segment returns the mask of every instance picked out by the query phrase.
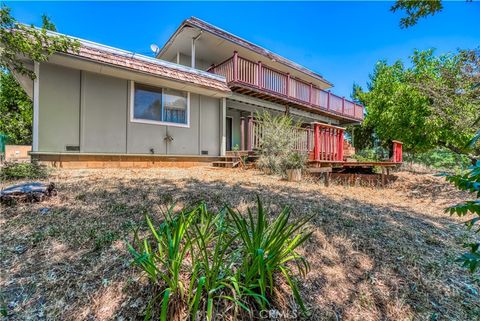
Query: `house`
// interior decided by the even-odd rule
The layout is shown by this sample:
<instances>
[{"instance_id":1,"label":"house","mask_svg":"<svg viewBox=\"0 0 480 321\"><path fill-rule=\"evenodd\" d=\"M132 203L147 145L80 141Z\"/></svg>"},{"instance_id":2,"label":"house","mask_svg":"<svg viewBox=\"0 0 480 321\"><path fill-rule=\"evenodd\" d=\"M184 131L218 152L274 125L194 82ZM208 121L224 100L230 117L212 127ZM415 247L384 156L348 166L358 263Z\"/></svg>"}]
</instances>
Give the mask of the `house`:
<instances>
[{"instance_id":1,"label":"house","mask_svg":"<svg viewBox=\"0 0 480 321\"><path fill-rule=\"evenodd\" d=\"M294 135L298 149L312 151L315 146L317 159L342 160L343 126L362 122L365 107L328 91L333 85L319 74L199 19L193 17L184 21L153 58L83 40L78 53L56 53L45 63L32 62L31 67L37 76L34 81L16 75L34 101L34 116L32 157L56 166L98 167L111 166L165 166L172 162L188 165L217 160L233 149L251 151L257 147L261 133L261 124L255 121L255 112L288 113L303 124Z\"/></svg>"}]
</instances>

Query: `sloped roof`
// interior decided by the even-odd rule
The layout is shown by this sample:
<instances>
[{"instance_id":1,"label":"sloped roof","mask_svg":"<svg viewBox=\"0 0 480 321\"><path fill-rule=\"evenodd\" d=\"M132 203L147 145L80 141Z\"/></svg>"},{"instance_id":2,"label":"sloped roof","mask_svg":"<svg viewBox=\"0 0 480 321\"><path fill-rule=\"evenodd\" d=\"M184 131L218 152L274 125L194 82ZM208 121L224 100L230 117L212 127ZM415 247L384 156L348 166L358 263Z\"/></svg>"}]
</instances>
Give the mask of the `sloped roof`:
<instances>
[{"instance_id":1,"label":"sloped roof","mask_svg":"<svg viewBox=\"0 0 480 321\"><path fill-rule=\"evenodd\" d=\"M191 84L205 88L226 93L231 92L224 77L181 65L142 55L116 48L73 37L67 36L80 42L80 49L76 52L62 53L68 55L90 60L95 62L149 74L165 79Z\"/></svg>"},{"instance_id":2,"label":"sloped roof","mask_svg":"<svg viewBox=\"0 0 480 321\"><path fill-rule=\"evenodd\" d=\"M296 70L319 80L331 86L334 85L319 74L309 69L283 57L255 44L233 34L195 17L190 17L182 22L182 23L176 31L161 49L157 56L159 56L168 48L182 29L186 26L195 27L215 35L223 39L227 40L254 52L275 61L288 67Z\"/></svg>"}]
</instances>

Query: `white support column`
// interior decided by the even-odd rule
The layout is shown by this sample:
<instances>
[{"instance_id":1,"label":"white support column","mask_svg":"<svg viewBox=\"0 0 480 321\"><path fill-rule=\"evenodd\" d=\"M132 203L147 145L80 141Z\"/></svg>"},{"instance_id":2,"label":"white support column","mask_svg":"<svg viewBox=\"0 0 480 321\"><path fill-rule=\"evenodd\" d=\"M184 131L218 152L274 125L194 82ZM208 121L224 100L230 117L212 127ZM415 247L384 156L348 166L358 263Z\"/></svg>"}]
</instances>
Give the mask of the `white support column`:
<instances>
[{"instance_id":1,"label":"white support column","mask_svg":"<svg viewBox=\"0 0 480 321\"><path fill-rule=\"evenodd\" d=\"M38 140L39 134L39 82L40 72L39 74L40 65L38 62L34 62L34 68L35 78L33 81L33 128L32 132L33 136L32 141L32 151L37 153L39 144Z\"/></svg>"},{"instance_id":2,"label":"white support column","mask_svg":"<svg viewBox=\"0 0 480 321\"><path fill-rule=\"evenodd\" d=\"M220 156L225 156L226 154L226 98L222 98L222 99L220 103Z\"/></svg>"},{"instance_id":3,"label":"white support column","mask_svg":"<svg viewBox=\"0 0 480 321\"><path fill-rule=\"evenodd\" d=\"M191 53L191 67L194 68L195 68L195 42L196 38L192 38Z\"/></svg>"}]
</instances>

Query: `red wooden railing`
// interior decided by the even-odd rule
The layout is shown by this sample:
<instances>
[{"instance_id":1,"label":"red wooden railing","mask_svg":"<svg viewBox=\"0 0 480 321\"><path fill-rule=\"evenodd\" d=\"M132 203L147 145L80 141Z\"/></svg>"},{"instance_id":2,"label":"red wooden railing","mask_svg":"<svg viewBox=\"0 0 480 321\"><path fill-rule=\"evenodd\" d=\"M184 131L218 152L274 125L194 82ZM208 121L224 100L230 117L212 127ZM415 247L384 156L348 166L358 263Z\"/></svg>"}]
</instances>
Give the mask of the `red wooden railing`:
<instances>
[{"instance_id":1,"label":"red wooden railing","mask_svg":"<svg viewBox=\"0 0 480 321\"><path fill-rule=\"evenodd\" d=\"M392 161L396 163L402 163L403 161L403 143L399 141L394 141L396 140L392 141L393 147L392 145L393 153Z\"/></svg>"},{"instance_id":2,"label":"red wooden railing","mask_svg":"<svg viewBox=\"0 0 480 321\"><path fill-rule=\"evenodd\" d=\"M343 161L344 129L339 127L318 123L314 123L313 133L314 141L313 156L313 160L318 161Z\"/></svg>"},{"instance_id":3,"label":"red wooden railing","mask_svg":"<svg viewBox=\"0 0 480 321\"><path fill-rule=\"evenodd\" d=\"M312 127L298 127L292 129L291 137L293 141L293 149L298 151L307 152L313 152L311 160L324 161L343 161L343 156L344 132L343 128L320 123L313 123ZM241 150L245 150L245 140L247 151L252 151L261 147L263 132L263 127L261 122L257 121L252 117L248 117L247 123L245 123L245 118L241 117ZM245 130L247 134L245 138Z\"/></svg>"},{"instance_id":4,"label":"red wooden railing","mask_svg":"<svg viewBox=\"0 0 480 321\"><path fill-rule=\"evenodd\" d=\"M254 62L239 56L235 51L232 57L217 65L214 65L206 71L224 76L229 84L236 83L246 85L287 99L312 108L329 112L360 121L364 119L364 107L346 99L319 88L312 84L291 76L287 73L276 70L260 62Z\"/></svg>"}]
</instances>

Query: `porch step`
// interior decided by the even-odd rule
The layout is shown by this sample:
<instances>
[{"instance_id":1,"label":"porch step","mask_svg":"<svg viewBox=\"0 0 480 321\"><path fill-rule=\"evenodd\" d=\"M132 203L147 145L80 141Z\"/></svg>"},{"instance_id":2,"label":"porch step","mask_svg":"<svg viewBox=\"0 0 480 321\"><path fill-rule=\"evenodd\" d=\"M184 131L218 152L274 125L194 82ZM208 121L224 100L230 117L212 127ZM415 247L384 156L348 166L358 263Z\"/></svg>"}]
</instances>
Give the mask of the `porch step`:
<instances>
[{"instance_id":1,"label":"porch step","mask_svg":"<svg viewBox=\"0 0 480 321\"><path fill-rule=\"evenodd\" d=\"M236 167L240 164L240 161L216 161L211 164L215 167L233 168Z\"/></svg>"}]
</instances>

